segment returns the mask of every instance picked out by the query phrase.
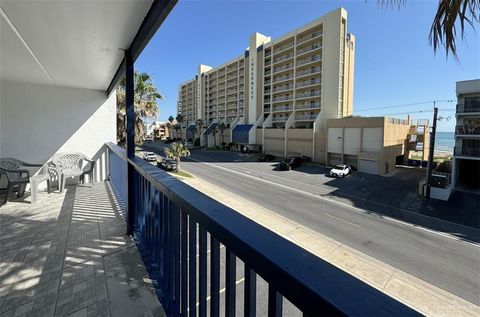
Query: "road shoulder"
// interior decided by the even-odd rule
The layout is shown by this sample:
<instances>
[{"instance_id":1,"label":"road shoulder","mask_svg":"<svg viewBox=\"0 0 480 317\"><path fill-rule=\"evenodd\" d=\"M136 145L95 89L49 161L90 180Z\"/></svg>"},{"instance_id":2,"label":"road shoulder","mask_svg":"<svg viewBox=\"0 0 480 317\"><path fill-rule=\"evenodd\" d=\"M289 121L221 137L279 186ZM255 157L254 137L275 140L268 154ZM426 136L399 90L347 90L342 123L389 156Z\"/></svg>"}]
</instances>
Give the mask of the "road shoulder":
<instances>
[{"instance_id":1,"label":"road shoulder","mask_svg":"<svg viewBox=\"0 0 480 317\"><path fill-rule=\"evenodd\" d=\"M408 274L345 245L273 212L239 196L225 190L215 185L198 178L189 178L182 181L211 197L246 216L283 237L297 244L308 251L333 264L341 269L426 315L435 316L480 316L480 307L457 296Z\"/></svg>"}]
</instances>

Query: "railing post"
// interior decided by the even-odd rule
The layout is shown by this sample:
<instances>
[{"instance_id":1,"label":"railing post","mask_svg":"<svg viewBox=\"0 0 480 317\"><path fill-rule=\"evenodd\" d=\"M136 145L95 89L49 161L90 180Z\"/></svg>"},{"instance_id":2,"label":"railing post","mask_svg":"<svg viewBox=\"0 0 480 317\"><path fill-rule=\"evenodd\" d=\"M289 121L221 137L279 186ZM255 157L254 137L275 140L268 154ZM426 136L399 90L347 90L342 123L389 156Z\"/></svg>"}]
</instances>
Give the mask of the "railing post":
<instances>
[{"instance_id":1,"label":"railing post","mask_svg":"<svg viewBox=\"0 0 480 317\"><path fill-rule=\"evenodd\" d=\"M128 161L128 159L134 158L135 154L135 122L134 99L134 65L129 51L126 49L125 54L126 69L125 76L126 83L125 88L126 115L127 119L126 134L127 169L127 235L133 235L134 219L135 205L134 184L133 180L134 176L134 169Z\"/></svg>"}]
</instances>

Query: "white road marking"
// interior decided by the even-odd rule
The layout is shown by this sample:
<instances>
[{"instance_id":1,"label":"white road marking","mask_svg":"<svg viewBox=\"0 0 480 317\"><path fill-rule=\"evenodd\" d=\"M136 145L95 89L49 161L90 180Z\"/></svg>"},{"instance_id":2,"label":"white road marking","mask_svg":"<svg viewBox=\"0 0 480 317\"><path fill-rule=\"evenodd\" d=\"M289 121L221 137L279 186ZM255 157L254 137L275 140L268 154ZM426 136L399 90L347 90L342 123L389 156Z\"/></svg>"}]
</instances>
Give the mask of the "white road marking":
<instances>
[{"instance_id":1,"label":"white road marking","mask_svg":"<svg viewBox=\"0 0 480 317\"><path fill-rule=\"evenodd\" d=\"M194 161L220 169L245 177L250 178L292 191L305 195L313 197L317 199L334 203L355 211L363 213L369 213L362 209L353 206L343 202L320 196L316 194L297 189L289 186L278 183L273 182L269 180L244 173L218 165L189 157L189 159ZM427 232L454 240L460 243L462 243L475 246L480 248L480 244L476 242L472 241L467 241L458 237L445 233L431 230L418 225L414 225L395 219L394 221L401 224L405 224L412 228L420 229ZM383 219L388 220L393 220L393 218L376 213L374 213ZM296 182L304 184L306 183L293 180L291 181ZM426 217L433 218L428 216L427 216L423 215ZM271 176L270 174L267 175ZM390 206L384 205L390 207Z\"/></svg>"},{"instance_id":2,"label":"white road marking","mask_svg":"<svg viewBox=\"0 0 480 317\"><path fill-rule=\"evenodd\" d=\"M239 285L241 283L246 279L244 278L242 278L238 280L235 283L235 285ZM219 290L219 294L221 294L225 292L226 290L226 288L221 288L223 289ZM211 296L208 296L206 299L207 303L209 300L210 302ZM197 307L199 306L199 302L198 301L196 305Z\"/></svg>"},{"instance_id":3,"label":"white road marking","mask_svg":"<svg viewBox=\"0 0 480 317\"><path fill-rule=\"evenodd\" d=\"M324 214L329 217L340 221L351 225L356 227L360 228L360 226L356 224L350 222L334 216L326 213Z\"/></svg>"}]
</instances>

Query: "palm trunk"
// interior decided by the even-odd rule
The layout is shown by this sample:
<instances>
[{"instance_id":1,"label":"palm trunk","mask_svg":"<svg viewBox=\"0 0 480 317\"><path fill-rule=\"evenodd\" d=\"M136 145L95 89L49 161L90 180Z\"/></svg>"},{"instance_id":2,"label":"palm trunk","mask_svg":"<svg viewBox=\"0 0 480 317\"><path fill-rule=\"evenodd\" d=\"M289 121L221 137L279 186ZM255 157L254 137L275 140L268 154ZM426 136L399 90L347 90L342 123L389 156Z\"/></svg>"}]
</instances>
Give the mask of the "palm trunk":
<instances>
[{"instance_id":1,"label":"palm trunk","mask_svg":"<svg viewBox=\"0 0 480 317\"><path fill-rule=\"evenodd\" d=\"M176 170L178 174L180 171L180 159L178 156L176 159Z\"/></svg>"}]
</instances>

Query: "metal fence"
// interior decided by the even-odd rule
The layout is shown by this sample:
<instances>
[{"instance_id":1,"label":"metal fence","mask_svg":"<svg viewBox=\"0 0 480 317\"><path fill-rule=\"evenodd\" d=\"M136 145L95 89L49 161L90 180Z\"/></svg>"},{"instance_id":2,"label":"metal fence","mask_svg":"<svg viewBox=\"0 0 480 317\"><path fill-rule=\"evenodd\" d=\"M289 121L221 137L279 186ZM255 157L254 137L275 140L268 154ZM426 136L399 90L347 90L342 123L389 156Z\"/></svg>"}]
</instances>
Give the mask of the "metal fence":
<instances>
[{"instance_id":1,"label":"metal fence","mask_svg":"<svg viewBox=\"0 0 480 317\"><path fill-rule=\"evenodd\" d=\"M108 144L109 151L111 183L116 187L127 182L125 170L128 163L134 170L133 179L129 180L129 186L133 186L132 204L127 212L133 215L135 240L149 274L158 284L157 294L168 316L215 316L219 316L222 309L226 316L234 316L239 309L247 316L257 316L257 273L268 285L266 297L269 316L282 316L283 296L307 316L330 315L348 315L377 316L386 315L409 316L419 314L401 303L328 263L198 191L139 158L126 159L123 150L112 144ZM244 261L243 271L244 285L242 294L237 293L237 261ZM225 246L225 266L220 263L221 245ZM220 291L221 274L224 281L224 292ZM239 297L243 298L241 303L236 301ZM122 159L125 164L117 164Z\"/></svg>"}]
</instances>

